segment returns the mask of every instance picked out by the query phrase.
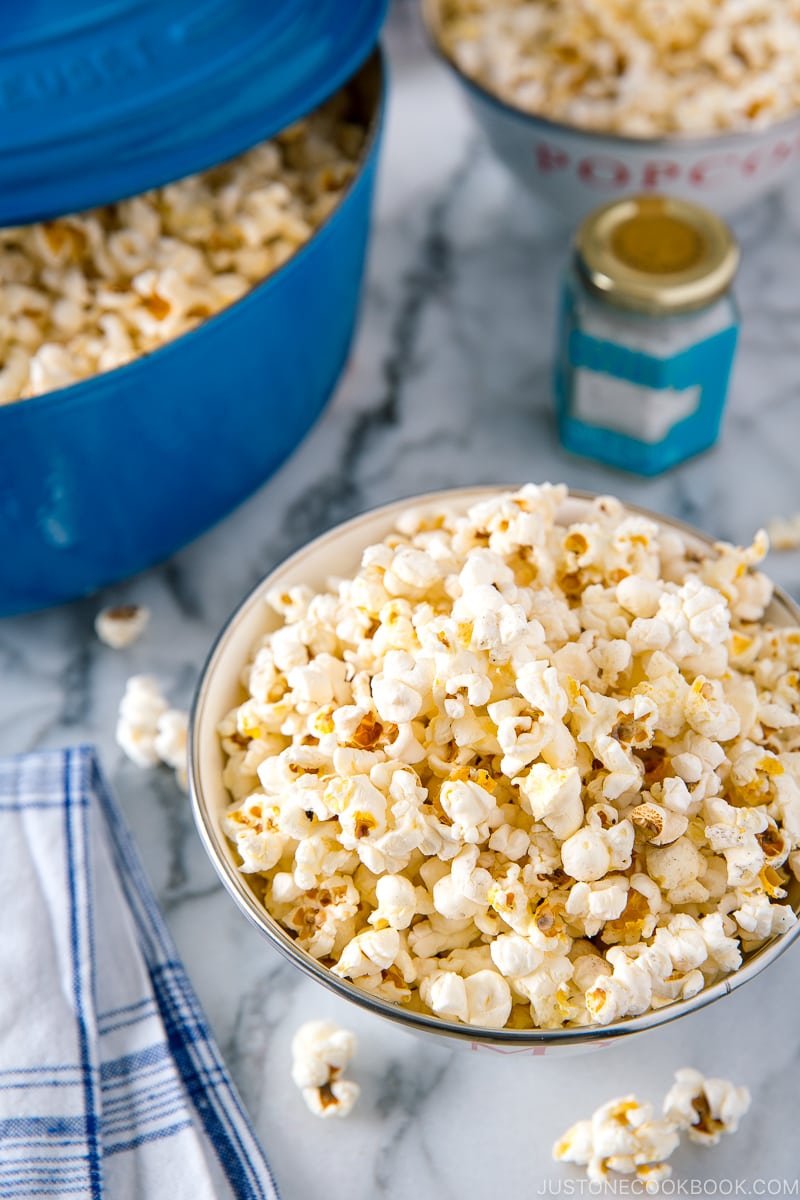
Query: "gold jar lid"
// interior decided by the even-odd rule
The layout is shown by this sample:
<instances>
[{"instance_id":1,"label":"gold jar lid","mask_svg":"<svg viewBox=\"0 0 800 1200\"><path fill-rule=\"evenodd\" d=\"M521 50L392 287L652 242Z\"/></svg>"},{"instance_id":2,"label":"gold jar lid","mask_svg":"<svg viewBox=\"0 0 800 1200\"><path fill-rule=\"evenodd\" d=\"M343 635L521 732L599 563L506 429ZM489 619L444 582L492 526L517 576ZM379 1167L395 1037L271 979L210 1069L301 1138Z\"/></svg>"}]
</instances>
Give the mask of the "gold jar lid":
<instances>
[{"instance_id":1,"label":"gold jar lid","mask_svg":"<svg viewBox=\"0 0 800 1200\"><path fill-rule=\"evenodd\" d=\"M731 230L721 218L696 204L677 198L654 195L644 195L613 202L592 212L580 226L575 239L576 268L591 288L616 306L652 315L676 314L702 308L719 298L731 284L739 262L739 249Z\"/></svg>"}]
</instances>

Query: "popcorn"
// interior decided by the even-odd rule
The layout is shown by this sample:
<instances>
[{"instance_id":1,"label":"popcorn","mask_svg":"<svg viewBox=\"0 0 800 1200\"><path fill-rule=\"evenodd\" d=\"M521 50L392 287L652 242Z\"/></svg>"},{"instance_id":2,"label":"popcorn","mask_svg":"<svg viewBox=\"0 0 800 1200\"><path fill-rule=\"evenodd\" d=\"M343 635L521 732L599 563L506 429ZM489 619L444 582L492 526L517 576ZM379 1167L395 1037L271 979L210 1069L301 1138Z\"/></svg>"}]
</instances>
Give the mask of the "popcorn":
<instances>
[{"instance_id":1,"label":"popcorn","mask_svg":"<svg viewBox=\"0 0 800 1200\"><path fill-rule=\"evenodd\" d=\"M299 843L295 851L293 877L296 885L306 891L320 885L324 879L341 872L354 870L359 858L351 851L342 847L335 836L336 828L333 822L324 822L314 827L306 816L308 826L315 829L314 833L303 837L303 830L292 805L287 818L286 805L279 807L278 829L285 837L292 838L296 835ZM305 817L306 809L301 813Z\"/></svg>"},{"instance_id":2,"label":"popcorn","mask_svg":"<svg viewBox=\"0 0 800 1200\"><path fill-rule=\"evenodd\" d=\"M655 1185L671 1177L671 1169L666 1161L679 1145L679 1136L672 1121L654 1117L652 1104L640 1102L633 1094L610 1101L599 1108L588 1121L581 1121L572 1126L555 1144L552 1151L554 1159L586 1166L591 1183L601 1184L611 1172L635 1175L646 1184Z\"/></svg>"},{"instance_id":3,"label":"popcorn","mask_svg":"<svg viewBox=\"0 0 800 1200\"><path fill-rule=\"evenodd\" d=\"M278 828L279 808L270 805L264 793L254 793L243 802L234 804L222 817L223 828L242 859L241 870L246 873L268 871L280 861L287 841Z\"/></svg>"},{"instance_id":4,"label":"popcorn","mask_svg":"<svg viewBox=\"0 0 800 1200\"><path fill-rule=\"evenodd\" d=\"M103 608L95 617L95 631L100 641L114 649L126 648L140 637L150 619L150 612L146 607L133 604L127 604Z\"/></svg>"},{"instance_id":5,"label":"popcorn","mask_svg":"<svg viewBox=\"0 0 800 1200\"><path fill-rule=\"evenodd\" d=\"M300 1027L292 1039L292 1079L301 1090L308 1107L316 1115L324 1118L348 1116L360 1094L360 1088L356 1083L342 1079L341 1074L351 1060L357 1045L355 1035L339 1027L333 1021L310 1021Z\"/></svg>"},{"instance_id":6,"label":"popcorn","mask_svg":"<svg viewBox=\"0 0 800 1200\"><path fill-rule=\"evenodd\" d=\"M420 997L432 1012L444 1018L458 1020L468 1024L469 1010L465 980L455 971L437 971L420 982Z\"/></svg>"},{"instance_id":7,"label":"popcorn","mask_svg":"<svg viewBox=\"0 0 800 1200\"><path fill-rule=\"evenodd\" d=\"M661 948L668 952L673 970L685 973L697 969L711 958L725 966L727 970L734 970L741 963L741 955L736 941L725 936L721 913L714 913L707 916L699 922L687 914L677 914L656 932L656 940Z\"/></svg>"},{"instance_id":8,"label":"popcorn","mask_svg":"<svg viewBox=\"0 0 800 1200\"><path fill-rule=\"evenodd\" d=\"M676 533L629 514L609 496L585 506L585 521L558 523L565 489L530 486L457 512L442 505L404 515L384 542L366 549L354 577L335 579L319 594L304 586L270 592L269 603L284 623L259 639L241 677L246 696L218 727L231 803L222 824L266 908L307 952L356 986L393 1003L478 1027L559 1029L593 1022L604 1026L690 997L738 968L744 955L790 928L796 918L786 899L789 871L800 873L800 632L752 618L771 590L754 569L765 549L761 538L745 549L721 545L703 559ZM181 757L182 721L159 704L142 716L144 744L173 763ZM620 1150L619 1162L658 1178L659 1160L635 1163Z\"/></svg>"},{"instance_id":9,"label":"popcorn","mask_svg":"<svg viewBox=\"0 0 800 1200\"><path fill-rule=\"evenodd\" d=\"M766 529L771 549L778 551L788 551L800 548L800 514L796 513L788 517L777 517L768 522Z\"/></svg>"},{"instance_id":10,"label":"popcorn","mask_svg":"<svg viewBox=\"0 0 800 1200\"><path fill-rule=\"evenodd\" d=\"M592 937L602 929L606 922L619 918L627 905L629 882L624 876L608 876L597 883L578 882L571 889L564 910L571 916L581 918L585 936Z\"/></svg>"},{"instance_id":11,"label":"popcorn","mask_svg":"<svg viewBox=\"0 0 800 1200\"><path fill-rule=\"evenodd\" d=\"M506 1025L511 1011L512 1003L511 993L508 983L497 971L486 969L469 976L465 981L467 1009L467 1023L485 1028L500 1029Z\"/></svg>"},{"instance_id":12,"label":"popcorn","mask_svg":"<svg viewBox=\"0 0 800 1200\"><path fill-rule=\"evenodd\" d=\"M343 978L359 979L368 976L374 976L392 967L401 947L400 935L396 930L389 928L361 933L349 942L342 953L337 964L332 968L333 972Z\"/></svg>"},{"instance_id":13,"label":"popcorn","mask_svg":"<svg viewBox=\"0 0 800 1200\"><path fill-rule=\"evenodd\" d=\"M182 710L169 709L156 679L150 676L138 675L129 678L120 705L116 729L116 741L128 758L141 768L145 769L162 763L173 768L177 784L184 791L188 791L187 768L187 743L188 713Z\"/></svg>"},{"instance_id":14,"label":"popcorn","mask_svg":"<svg viewBox=\"0 0 800 1200\"><path fill-rule=\"evenodd\" d=\"M493 939L490 949L493 962L500 974L508 979L517 979L529 975L542 965L546 953L535 946L526 938L514 933L503 933Z\"/></svg>"},{"instance_id":15,"label":"popcorn","mask_svg":"<svg viewBox=\"0 0 800 1200\"><path fill-rule=\"evenodd\" d=\"M685 705L685 713L687 722L694 731L702 735L720 742L730 741L740 732L741 722L737 711L734 706L725 702L723 689L719 681L706 679L700 674L695 679L689 691Z\"/></svg>"},{"instance_id":16,"label":"popcorn","mask_svg":"<svg viewBox=\"0 0 800 1200\"><path fill-rule=\"evenodd\" d=\"M560 1028L573 1017L576 1007L570 997L569 983L573 974L573 965L565 954L546 955L544 962L527 976L514 980L514 991L529 1000L532 1023L541 1028Z\"/></svg>"},{"instance_id":17,"label":"popcorn","mask_svg":"<svg viewBox=\"0 0 800 1200\"><path fill-rule=\"evenodd\" d=\"M594 1020L604 1025L626 1016L643 1014L653 1004L654 981L665 979L670 972L671 961L661 948L645 947L629 947L615 946L607 951L606 959L612 968L611 974L597 980L584 996L587 1009Z\"/></svg>"},{"instance_id":18,"label":"popcorn","mask_svg":"<svg viewBox=\"0 0 800 1200\"><path fill-rule=\"evenodd\" d=\"M468 843L487 840L489 835L487 822L489 817L496 808L496 803L491 793L474 781L468 780L457 780L452 782L447 782L441 787L440 800L442 808L452 822L454 835Z\"/></svg>"},{"instance_id":19,"label":"popcorn","mask_svg":"<svg viewBox=\"0 0 800 1200\"><path fill-rule=\"evenodd\" d=\"M398 679L376 676L372 682L372 694L379 717L388 723L408 723L416 717L420 710L422 701L420 695L411 687Z\"/></svg>"},{"instance_id":20,"label":"popcorn","mask_svg":"<svg viewBox=\"0 0 800 1200\"><path fill-rule=\"evenodd\" d=\"M727 1080L704 1077L701 1072L690 1068L682 1068L675 1073L675 1082L665 1098L663 1106L664 1115L680 1129L686 1131L691 1140L705 1146L717 1145L722 1135L736 1132L740 1119L750 1108L750 1093L746 1087L736 1087Z\"/></svg>"},{"instance_id":21,"label":"popcorn","mask_svg":"<svg viewBox=\"0 0 800 1200\"><path fill-rule=\"evenodd\" d=\"M684 1068L676 1072L674 1084L663 1101L663 1118L655 1118L652 1104L629 1095L611 1101L597 1109L590 1119L579 1121L569 1128L555 1144L552 1153L554 1159L585 1166L590 1182L600 1187L612 1173L637 1175L647 1192L657 1192L661 1183L670 1178L672 1169L667 1161L680 1144L680 1133L687 1132L690 1139L706 1146L717 1145L722 1134L736 1132L739 1120L750 1107L749 1091L720 1079L707 1079L697 1070Z\"/></svg>"},{"instance_id":22,"label":"popcorn","mask_svg":"<svg viewBox=\"0 0 800 1200\"><path fill-rule=\"evenodd\" d=\"M675 134L714 134L720 130L762 128L791 114L800 104L800 7L792 0L778 6L759 0L743 5L736 0L679 0L651 9L628 0L610 7L601 0L555 0L547 4L502 0L438 0L438 33L444 50L466 74L518 109L587 129L612 132L636 138Z\"/></svg>"},{"instance_id":23,"label":"popcorn","mask_svg":"<svg viewBox=\"0 0 800 1200\"><path fill-rule=\"evenodd\" d=\"M628 815L642 839L656 846L664 846L673 843L685 833L688 826L688 818L682 814L656 804L645 803L635 806Z\"/></svg>"},{"instance_id":24,"label":"popcorn","mask_svg":"<svg viewBox=\"0 0 800 1200\"><path fill-rule=\"evenodd\" d=\"M562 864L566 873L576 880L589 882L601 879L611 870L611 852L604 835L604 831L585 828L579 831L566 840L561 847Z\"/></svg>"},{"instance_id":25,"label":"popcorn","mask_svg":"<svg viewBox=\"0 0 800 1200\"><path fill-rule=\"evenodd\" d=\"M282 919L287 927L294 933L298 944L316 958L324 958L340 951L352 938L354 931L354 919L360 904L360 895L350 876L334 875L323 878L319 884L303 891L288 874L277 889L273 880L272 898L275 903L285 903L290 906ZM285 840L272 829L264 828L264 858L274 859L272 863L262 867L256 859L252 869L268 871L281 858L285 848ZM245 850L253 851L244 838L237 842L237 849L244 855Z\"/></svg>"},{"instance_id":26,"label":"popcorn","mask_svg":"<svg viewBox=\"0 0 800 1200\"><path fill-rule=\"evenodd\" d=\"M739 890L736 895L738 906L734 908L731 914L741 931L742 940L750 946L759 944L771 937L788 931L796 922L797 918L793 910L787 905L773 904L764 892Z\"/></svg>"},{"instance_id":27,"label":"popcorn","mask_svg":"<svg viewBox=\"0 0 800 1200\"><path fill-rule=\"evenodd\" d=\"M339 841L345 849L356 851L369 868L369 839L382 834L387 828L386 810L387 806L386 798L380 790L373 785L367 775L357 774L348 777L331 779L325 787L324 802L331 812L337 814L340 826Z\"/></svg>"},{"instance_id":28,"label":"popcorn","mask_svg":"<svg viewBox=\"0 0 800 1200\"><path fill-rule=\"evenodd\" d=\"M633 826L627 819L608 829L586 826L564 841L561 848L561 858L565 872L574 879L584 882L591 882L601 879L611 870L626 870L630 865L634 834Z\"/></svg>"},{"instance_id":29,"label":"popcorn","mask_svg":"<svg viewBox=\"0 0 800 1200\"><path fill-rule=\"evenodd\" d=\"M176 780L183 791L188 791L187 768L187 748L188 714L185 710L169 709L158 718L154 749L160 761L174 770Z\"/></svg>"},{"instance_id":30,"label":"popcorn","mask_svg":"<svg viewBox=\"0 0 800 1200\"><path fill-rule=\"evenodd\" d=\"M562 769L552 769L545 763L533 765L526 775L517 779L523 807L537 820L547 825L559 839L564 839L577 832L583 822L584 812L581 796L581 778L577 767Z\"/></svg>"},{"instance_id":31,"label":"popcorn","mask_svg":"<svg viewBox=\"0 0 800 1200\"><path fill-rule=\"evenodd\" d=\"M735 808L722 799L718 798L707 802L706 810L715 823L706 826L705 835L712 849L726 859L728 884L732 887L747 886L757 881L765 862L765 856L757 835L767 830L769 818L763 810L757 808L747 809Z\"/></svg>"},{"instance_id":32,"label":"popcorn","mask_svg":"<svg viewBox=\"0 0 800 1200\"><path fill-rule=\"evenodd\" d=\"M377 881L375 890L378 907L370 914L369 923L379 929L385 925L393 929L400 930L408 928L417 912L417 901L416 890L412 882L402 875L383 875Z\"/></svg>"},{"instance_id":33,"label":"popcorn","mask_svg":"<svg viewBox=\"0 0 800 1200\"><path fill-rule=\"evenodd\" d=\"M120 705L116 731L116 742L131 761L141 768L156 766L161 761L156 746L160 718L169 710L155 677L143 675L129 677Z\"/></svg>"},{"instance_id":34,"label":"popcorn","mask_svg":"<svg viewBox=\"0 0 800 1200\"><path fill-rule=\"evenodd\" d=\"M63 388L101 372L125 365L200 324L246 294L296 253L333 209L355 174L365 132L354 116L355 106L346 88L303 120L229 162L148 193L95 210L29 226L0 230L0 311L4 314L0 331L0 404Z\"/></svg>"},{"instance_id":35,"label":"popcorn","mask_svg":"<svg viewBox=\"0 0 800 1200\"><path fill-rule=\"evenodd\" d=\"M690 881L696 880L703 870L703 856L688 837L683 836L666 846L650 846L646 854L647 872L661 887L665 892L669 893Z\"/></svg>"}]
</instances>

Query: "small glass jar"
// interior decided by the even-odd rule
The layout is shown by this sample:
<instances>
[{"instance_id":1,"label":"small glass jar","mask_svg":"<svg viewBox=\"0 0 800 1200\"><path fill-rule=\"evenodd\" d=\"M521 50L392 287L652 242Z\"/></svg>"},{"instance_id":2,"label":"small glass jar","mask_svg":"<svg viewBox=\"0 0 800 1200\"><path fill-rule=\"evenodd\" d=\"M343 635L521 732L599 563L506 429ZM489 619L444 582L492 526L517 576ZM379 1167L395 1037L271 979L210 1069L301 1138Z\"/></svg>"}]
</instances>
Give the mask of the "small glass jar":
<instances>
[{"instance_id":1,"label":"small glass jar","mask_svg":"<svg viewBox=\"0 0 800 1200\"><path fill-rule=\"evenodd\" d=\"M738 245L723 220L697 205L675 198L648 195L614 202L592 213L577 231L572 262L563 286L555 376L555 394L560 437L566 449L642 475L654 475L712 446L717 441L738 335L738 314L730 289L739 261Z\"/></svg>"}]
</instances>

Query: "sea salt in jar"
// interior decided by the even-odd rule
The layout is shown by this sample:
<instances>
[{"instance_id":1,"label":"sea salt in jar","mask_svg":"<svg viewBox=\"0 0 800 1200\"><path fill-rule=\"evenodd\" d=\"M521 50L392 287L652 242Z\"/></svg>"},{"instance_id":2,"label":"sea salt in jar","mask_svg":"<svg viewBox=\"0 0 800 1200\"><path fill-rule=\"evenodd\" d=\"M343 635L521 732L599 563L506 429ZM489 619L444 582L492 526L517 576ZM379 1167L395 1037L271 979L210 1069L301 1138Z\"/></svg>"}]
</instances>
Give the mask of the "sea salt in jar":
<instances>
[{"instance_id":1,"label":"sea salt in jar","mask_svg":"<svg viewBox=\"0 0 800 1200\"><path fill-rule=\"evenodd\" d=\"M555 375L555 392L560 439L567 449L643 475L654 475L713 445L718 435L738 334L738 315L730 289L739 261L738 245L723 220L697 205L679 199L648 195L614 202L595 211L582 223L575 238L573 260L564 284Z\"/></svg>"}]
</instances>

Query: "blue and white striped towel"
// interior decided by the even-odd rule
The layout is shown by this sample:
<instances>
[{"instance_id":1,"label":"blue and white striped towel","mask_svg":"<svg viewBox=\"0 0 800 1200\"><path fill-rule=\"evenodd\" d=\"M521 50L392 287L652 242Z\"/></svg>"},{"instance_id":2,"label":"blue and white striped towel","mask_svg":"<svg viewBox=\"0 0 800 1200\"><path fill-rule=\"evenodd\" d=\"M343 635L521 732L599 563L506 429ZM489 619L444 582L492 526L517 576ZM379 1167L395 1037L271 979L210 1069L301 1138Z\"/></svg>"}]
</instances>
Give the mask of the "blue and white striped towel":
<instances>
[{"instance_id":1,"label":"blue and white striped towel","mask_svg":"<svg viewBox=\"0 0 800 1200\"><path fill-rule=\"evenodd\" d=\"M0 761L0 1197L87 1197L91 1200L205 1200L212 1197L278 1200L275 1184L176 952L126 826L90 748L43 753Z\"/></svg>"}]
</instances>

